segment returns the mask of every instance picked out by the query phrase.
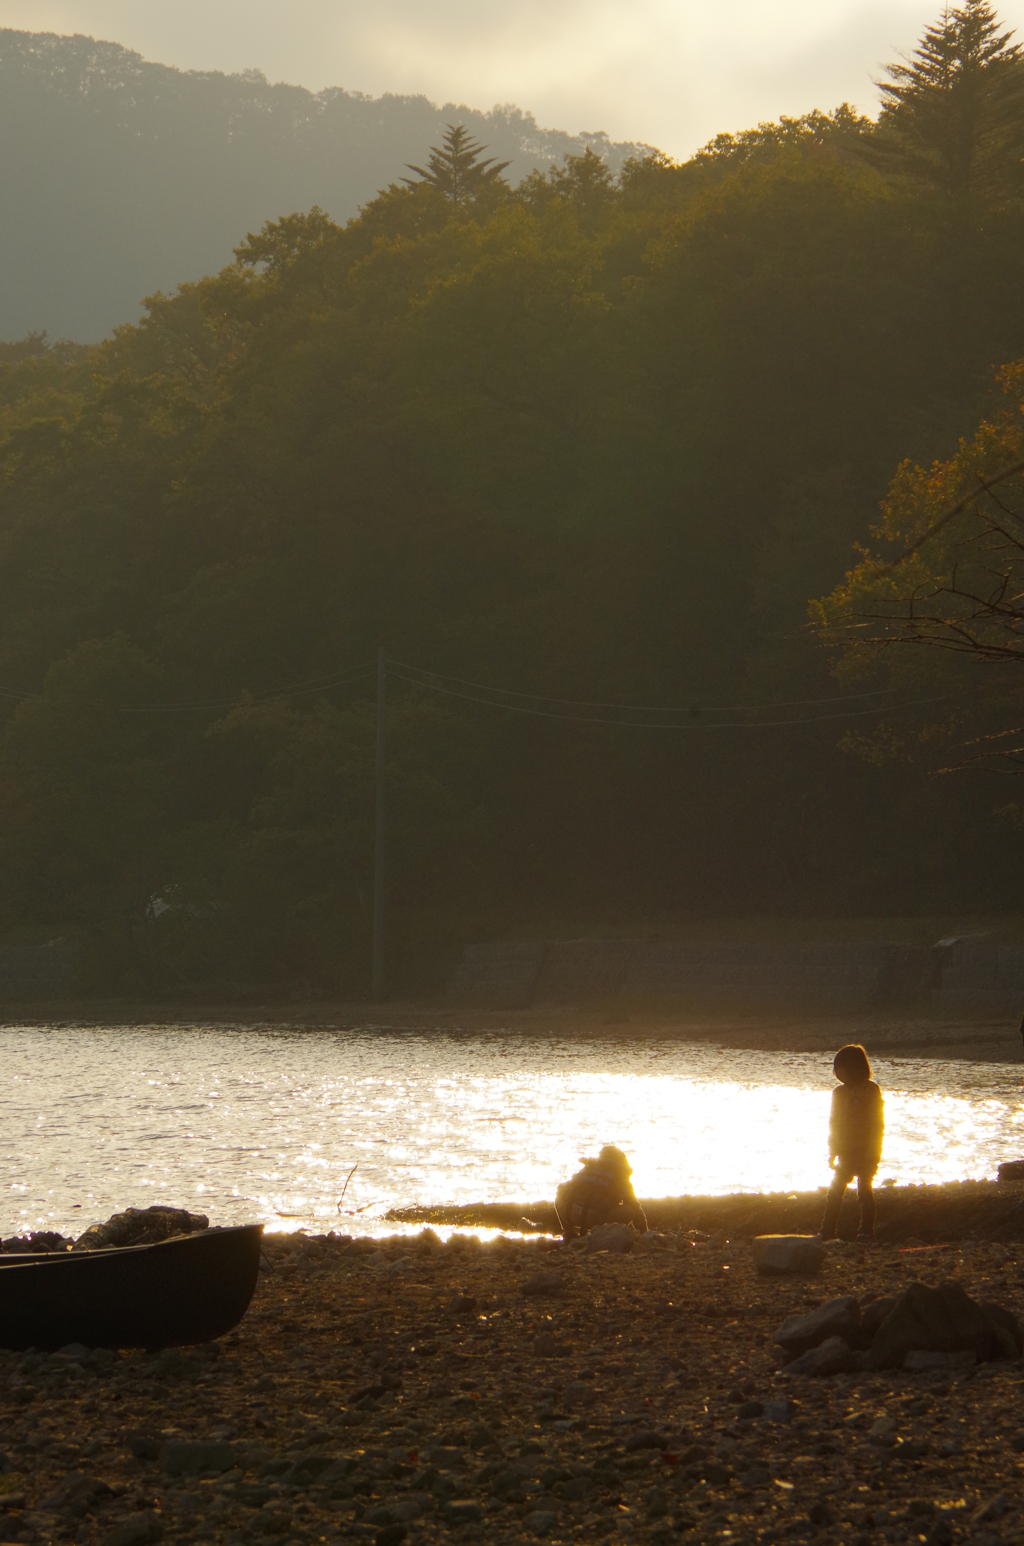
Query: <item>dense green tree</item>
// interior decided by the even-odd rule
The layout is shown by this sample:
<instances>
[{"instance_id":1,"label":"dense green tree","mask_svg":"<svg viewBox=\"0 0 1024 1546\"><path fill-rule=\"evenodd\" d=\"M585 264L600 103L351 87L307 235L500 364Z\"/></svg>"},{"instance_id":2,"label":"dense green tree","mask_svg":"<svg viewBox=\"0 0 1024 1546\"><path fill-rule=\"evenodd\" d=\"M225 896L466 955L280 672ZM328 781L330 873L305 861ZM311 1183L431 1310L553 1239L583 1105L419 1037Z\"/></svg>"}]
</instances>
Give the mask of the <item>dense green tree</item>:
<instances>
[{"instance_id":1,"label":"dense green tree","mask_svg":"<svg viewBox=\"0 0 1024 1546\"><path fill-rule=\"evenodd\" d=\"M858 563L829 595L812 604L812 620L835 657L837 671L848 681L872 676L935 694L934 719L918 752L934 762L937 747L949 762L1024 765L1017 677L1024 653L1024 360L998 373L1004 396L950 457L923 468L909 459L900 466L882 506L882 518L872 530L873 548L862 548ZM881 746L890 754L910 755L905 739L886 724L876 738L859 740L855 748L877 758Z\"/></svg>"},{"instance_id":2,"label":"dense green tree","mask_svg":"<svg viewBox=\"0 0 1024 1546\"><path fill-rule=\"evenodd\" d=\"M1011 33L1002 30L989 0L967 0L964 5L947 8L938 22L927 29L918 47L906 62L889 65L888 79L881 83L883 106L877 132L865 142L869 157L889 171L908 175L956 199L1004 197L1024 191L1024 58Z\"/></svg>"},{"instance_id":3,"label":"dense green tree","mask_svg":"<svg viewBox=\"0 0 1024 1546\"><path fill-rule=\"evenodd\" d=\"M776 122L764 122L749 130L719 134L698 152L694 159L695 166L703 169L733 167L759 162L774 162L781 155L849 160L859 152L862 141L872 128L871 120L859 114L846 102L830 112L812 111L796 119L784 116Z\"/></svg>"},{"instance_id":4,"label":"dense green tree","mask_svg":"<svg viewBox=\"0 0 1024 1546\"><path fill-rule=\"evenodd\" d=\"M553 928L657 930L718 912L850 912L1017 906L1019 854L963 782L924 779L918 759L881 753L937 735L931 681L884 716L835 679L805 620L808 597L830 590L900 462L927 467L976 424L995 360L1024 357L1024 209L1012 200L990 214L966 264L943 199L851 153L868 128L845 112L755 130L683 164L637 155L616 178L590 153L459 212L432 182L388 186L344 227L315 210L276 219L250 235L221 273L149 300L143 320L78 358L31 343L0 357L0 689L0 738L0 912L5 926L97 926L102 970L180 983L365 989L373 824L374 664L381 643L395 663L388 683L390 980L420 984L443 971L467 935ZM95 657L138 664L140 682L96 681ZM129 812L123 836L112 832L107 784ZM92 882L86 842L110 849ZM842 751L859 739L874 761Z\"/></svg>"},{"instance_id":5,"label":"dense green tree","mask_svg":"<svg viewBox=\"0 0 1024 1546\"><path fill-rule=\"evenodd\" d=\"M421 160L449 121L459 121L510 167L513 180L584 150L595 139L545 127L511 104L486 112L389 93L377 98L331 86L319 92L267 80L260 72L183 71L145 60L127 48L92 38L0 29L0 201L6 215L0 231L0 339L46 328L55 337L95 340L138 315L140 297L220 269L245 230L257 230L267 218L317 205L339 221L348 220L407 163ZM614 171L645 147L596 141Z\"/></svg>"},{"instance_id":6,"label":"dense green tree","mask_svg":"<svg viewBox=\"0 0 1024 1546\"><path fill-rule=\"evenodd\" d=\"M582 156L566 156L560 166L550 168L546 174L536 171L524 180L517 191L520 198L538 213L551 203L568 205L591 230L606 222L615 201L615 182L605 161L589 147ZM670 165L665 158L658 157L658 165Z\"/></svg>"},{"instance_id":7,"label":"dense green tree","mask_svg":"<svg viewBox=\"0 0 1024 1546\"><path fill-rule=\"evenodd\" d=\"M485 147L472 137L463 125L447 124L441 147L431 146L427 169L410 164L409 169L416 173L416 179L401 179L407 185L414 188L418 182L426 183L439 192L456 212L461 212L485 194L496 192L502 182L501 173L511 165L509 161L498 162L494 157L482 159Z\"/></svg>"},{"instance_id":8,"label":"dense green tree","mask_svg":"<svg viewBox=\"0 0 1024 1546\"><path fill-rule=\"evenodd\" d=\"M0 845L0 907L9 926L27 917L55 917L83 927L111 927L117 932L122 970L146 964L137 946L152 899L168 875L168 800L171 777L166 721L146 708L159 699L159 674L138 648L118 635L82 644L48 670L41 694L22 702L9 720L0 756L0 778L5 813Z\"/></svg>"},{"instance_id":9,"label":"dense green tree","mask_svg":"<svg viewBox=\"0 0 1024 1546\"><path fill-rule=\"evenodd\" d=\"M259 267L265 272L280 271L328 241L337 228L318 206L314 206L308 213L292 215L266 224L259 233L248 233L245 242L235 249L236 259L241 266L251 268Z\"/></svg>"}]
</instances>

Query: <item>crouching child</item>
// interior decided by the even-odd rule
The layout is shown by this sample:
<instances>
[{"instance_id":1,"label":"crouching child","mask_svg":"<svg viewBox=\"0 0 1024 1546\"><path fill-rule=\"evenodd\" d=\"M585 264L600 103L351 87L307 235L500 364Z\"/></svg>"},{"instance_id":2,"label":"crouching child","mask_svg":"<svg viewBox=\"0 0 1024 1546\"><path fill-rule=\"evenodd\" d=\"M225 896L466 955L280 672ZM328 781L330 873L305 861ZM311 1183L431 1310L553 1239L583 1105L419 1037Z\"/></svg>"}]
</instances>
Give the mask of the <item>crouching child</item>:
<instances>
[{"instance_id":1,"label":"crouching child","mask_svg":"<svg viewBox=\"0 0 1024 1546\"><path fill-rule=\"evenodd\" d=\"M587 1234L594 1227L609 1223L632 1223L637 1232L644 1233L648 1227L646 1218L632 1187L630 1165L624 1153L615 1146L604 1146L596 1158L581 1159L582 1170L558 1187L555 1200L555 1207L564 1241L568 1241Z\"/></svg>"}]
</instances>

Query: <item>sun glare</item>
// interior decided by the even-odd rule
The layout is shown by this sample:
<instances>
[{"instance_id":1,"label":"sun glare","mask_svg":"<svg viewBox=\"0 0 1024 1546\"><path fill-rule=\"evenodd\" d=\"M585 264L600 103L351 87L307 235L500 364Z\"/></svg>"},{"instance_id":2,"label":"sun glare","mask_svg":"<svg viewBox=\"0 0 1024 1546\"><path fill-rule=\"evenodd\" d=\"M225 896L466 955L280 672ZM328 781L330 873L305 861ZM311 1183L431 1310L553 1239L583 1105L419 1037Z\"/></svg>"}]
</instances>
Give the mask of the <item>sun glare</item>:
<instances>
[{"instance_id":1,"label":"sun glare","mask_svg":"<svg viewBox=\"0 0 1024 1546\"><path fill-rule=\"evenodd\" d=\"M222 1223L258 1218L272 1228L389 1233L392 1208L502 1201L530 1205L552 1199L557 1183L606 1142L617 1142L632 1158L636 1190L643 1197L814 1189L826 1185L830 1063L828 1055L749 1052L662 1041L557 1043L517 1037L185 1029L0 1031L0 1050L9 1077L0 1096L6 1180L1 1232L44 1227L76 1230L121 1208L160 1201L197 1208ZM992 1176L1000 1160L1016 1156L1023 1114L1015 1066L903 1059L875 1061L886 1102L886 1135L880 1179L922 1183Z\"/></svg>"}]
</instances>

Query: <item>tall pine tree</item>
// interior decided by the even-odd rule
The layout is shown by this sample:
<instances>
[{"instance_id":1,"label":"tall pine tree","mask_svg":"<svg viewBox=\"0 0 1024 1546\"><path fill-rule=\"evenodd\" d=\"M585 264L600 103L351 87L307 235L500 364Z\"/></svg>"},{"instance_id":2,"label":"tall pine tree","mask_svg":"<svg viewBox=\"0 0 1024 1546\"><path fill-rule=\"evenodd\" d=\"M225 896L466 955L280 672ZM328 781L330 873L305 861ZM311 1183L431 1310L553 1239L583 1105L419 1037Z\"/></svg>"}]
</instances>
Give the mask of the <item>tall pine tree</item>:
<instances>
[{"instance_id":1,"label":"tall pine tree","mask_svg":"<svg viewBox=\"0 0 1024 1546\"><path fill-rule=\"evenodd\" d=\"M969 0L961 6L947 7L939 21L927 29L917 49L903 62L888 66L888 78L880 83L883 105L877 130L865 140L865 154L884 170L914 178L958 200L1006 198L1024 190L1024 62L1020 45L1011 42L1012 33L1003 31L989 0Z\"/></svg>"},{"instance_id":2,"label":"tall pine tree","mask_svg":"<svg viewBox=\"0 0 1024 1546\"><path fill-rule=\"evenodd\" d=\"M450 201L455 210L461 210L486 190L493 188L501 181L501 174L510 162L496 162L495 158L480 159L486 148L473 139L463 125L449 125L443 137L442 147L430 147L431 152L426 169L408 163L409 170L417 174L416 179L402 178L403 182L412 188L425 181L436 188Z\"/></svg>"}]
</instances>

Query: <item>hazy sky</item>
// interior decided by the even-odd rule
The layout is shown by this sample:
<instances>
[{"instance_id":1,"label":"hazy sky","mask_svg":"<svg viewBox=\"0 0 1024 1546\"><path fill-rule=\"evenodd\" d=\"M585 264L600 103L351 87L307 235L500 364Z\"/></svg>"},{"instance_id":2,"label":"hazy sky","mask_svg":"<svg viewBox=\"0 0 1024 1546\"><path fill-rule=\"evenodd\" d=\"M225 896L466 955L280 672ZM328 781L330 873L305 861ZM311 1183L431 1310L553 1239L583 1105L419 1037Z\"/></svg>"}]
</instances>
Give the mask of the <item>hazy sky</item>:
<instances>
[{"instance_id":1,"label":"hazy sky","mask_svg":"<svg viewBox=\"0 0 1024 1546\"><path fill-rule=\"evenodd\" d=\"M120 42L151 59L181 67L235 71L255 66L271 78L311 86L339 85L377 95L386 91L423 94L482 108L508 101L533 111L542 124L572 131L605 129L614 138L644 140L681 157L720 131L847 100L870 112L876 101L871 79L898 51L909 49L942 8L942 0L357 0L0 0L0 25L36 31L80 32ZM1004 0L999 15L1024 38L1024 0Z\"/></svg>"}]
</instances>

